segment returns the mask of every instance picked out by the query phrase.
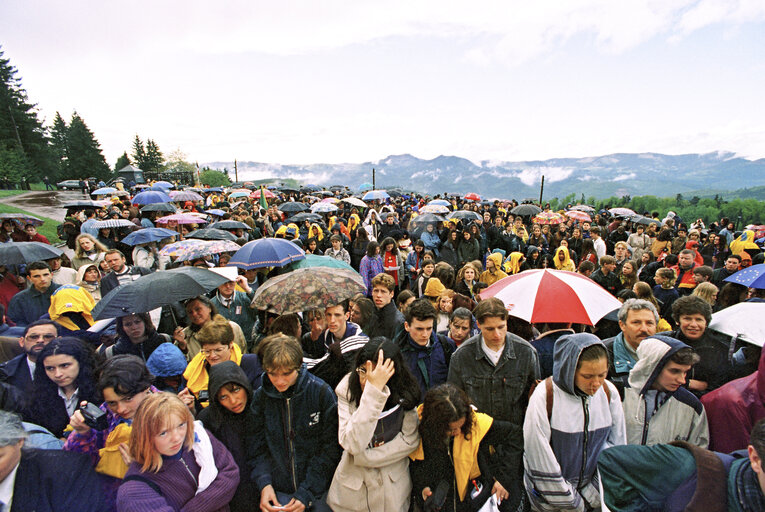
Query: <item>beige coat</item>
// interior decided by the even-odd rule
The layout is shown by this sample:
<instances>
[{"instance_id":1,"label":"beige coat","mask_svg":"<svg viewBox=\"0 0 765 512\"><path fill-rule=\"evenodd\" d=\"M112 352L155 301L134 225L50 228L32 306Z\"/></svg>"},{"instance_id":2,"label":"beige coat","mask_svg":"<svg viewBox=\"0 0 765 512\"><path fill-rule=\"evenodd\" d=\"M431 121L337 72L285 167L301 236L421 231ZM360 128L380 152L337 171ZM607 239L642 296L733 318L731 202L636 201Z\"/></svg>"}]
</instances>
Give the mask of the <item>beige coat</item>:
<instances>
[{"instance_id":1,"label":"beige coat","mask_svg":"<svg viewBox=\"0 0 765 512\"><path fill-rule=\"evenodd\" d=\"M391 391L386 387L381 391L370 385L365 386L358 408L348 400L348 386L349 378L347 374L337 387L339 424L339 442L344 450L341 460L335 472L327 497L327 503L334 512L359 511L380 512L404 512L408 510L412 485L408 469L409 461L408 455L419 446L418 421L416 409L405 412L402 430L394 440L372 449L368 445L373 435L377 420L383 409Z\"/></svg>"}]
</instances>

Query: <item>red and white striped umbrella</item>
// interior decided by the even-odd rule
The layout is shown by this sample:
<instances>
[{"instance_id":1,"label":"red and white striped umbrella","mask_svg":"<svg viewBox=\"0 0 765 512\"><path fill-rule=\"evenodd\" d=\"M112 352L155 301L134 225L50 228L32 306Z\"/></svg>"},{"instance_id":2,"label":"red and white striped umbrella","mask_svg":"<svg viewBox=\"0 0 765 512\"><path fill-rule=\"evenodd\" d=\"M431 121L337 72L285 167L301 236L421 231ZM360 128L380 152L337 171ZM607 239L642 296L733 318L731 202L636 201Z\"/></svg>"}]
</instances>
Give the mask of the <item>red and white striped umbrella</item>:
<instances>
[{"instance_id":1,"label":"red and white striped umbrella","mask_svg":"<svg viewBox=\"0 0 765 512\"><path fill-rule=\"evenodd\" d=\"M566 216L573 219L577 220L581 222L591 222L592 220L590 216L585 212L577 210L570 210L565 212Z\"/></svg>"},{"instance_id":2,"label":"red and white striped umbrella","mask_svg":"<svg viewBox=\"0 0 765 512\"><path fill-rule=\"evenodd\" d=\"M481 294L482 299L496 297L504 303L510 315L517 317L532 323L556 322L565 323L569 322L589 325L594 325L605 315L622 305L618 300L594 281L589 278L573 272L547 269L528 270L500 280L484 290Z\"/></svg>"}]
</instances>

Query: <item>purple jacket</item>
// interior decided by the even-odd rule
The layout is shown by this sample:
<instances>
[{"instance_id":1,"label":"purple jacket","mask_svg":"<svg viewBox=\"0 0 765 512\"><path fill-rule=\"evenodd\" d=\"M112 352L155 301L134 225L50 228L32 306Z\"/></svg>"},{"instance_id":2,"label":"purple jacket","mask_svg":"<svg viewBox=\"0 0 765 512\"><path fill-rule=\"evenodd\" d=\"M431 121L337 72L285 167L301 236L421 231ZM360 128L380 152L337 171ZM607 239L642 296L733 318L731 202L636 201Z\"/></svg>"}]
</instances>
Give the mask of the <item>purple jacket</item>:
<instances>
[{"instance_id":1,"label":"purple jacket","mask_svg":"<svg viewBox=\"0 0 765 512\"><path fill-rule=\"evenodd\" d=\"M364 280L367 290L366 296L371 297L372 289L371 280L377 275L384 272L384 268L382 259L379 255L372 258L368 256L364 256L360 262L359 273Z\"/></svg>"},{"instance_id":2,"label":"purple jacket","mask_svg":"<svg viewBox=\"0 0 765 512\"><path fill-rule=\"evenodd\" d=\"M217 478L202 492L195 496L200 470L192 451L184 451L180 459L164 458L162 468L157 472L141 472L140 464L133 462L126 473L126 478L131 475L138 475L155 483L162 490L162 497L144 482L133 480L124 483L120 486L117 496L117 511L122 512L228 512L230 502L237 488L240 479L238 467L229 451L208 431L218 472Z\"/></svg>"}]
</instances>

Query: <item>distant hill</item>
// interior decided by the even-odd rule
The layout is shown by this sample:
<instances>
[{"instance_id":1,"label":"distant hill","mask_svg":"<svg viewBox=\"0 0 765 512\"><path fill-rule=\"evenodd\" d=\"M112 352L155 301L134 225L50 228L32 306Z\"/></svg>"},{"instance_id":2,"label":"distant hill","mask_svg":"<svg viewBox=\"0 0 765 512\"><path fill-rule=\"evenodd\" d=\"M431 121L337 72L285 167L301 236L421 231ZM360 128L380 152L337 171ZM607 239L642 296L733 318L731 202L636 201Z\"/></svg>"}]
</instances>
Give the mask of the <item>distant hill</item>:
<instances>
[{"instance_id":1,"label":"distant hill","mask_svg":"<svg viewBox=\"0 0 765 512\"><path fill-rule=\"evenodd\" d=\"M540 161L501 162L488 160L477 163L455 156L440 156L431 160L423 160L408 154L389 156L376 162L329 164L293 165L238 161L239 180L279 179L292 178L304 184L328 185L341 184L356 190L360 184L372 181L372 168L376 170L376 188L400 187L433 194L447 192L476 192L487 198L516 198L538 197L541 177L545 176L545 197L564 197L572 193L598 198L645 195L672 196L677 194L713 196L718 193L728 198L758 193L762 196L747 196L765 199L765 159L748 160L727 151L704 154L666 155L657 153L619 154L582 158L558 158ZM233 162L212 162L204 165L219 169L233 169Z\"/></svg>"}]
</instances>

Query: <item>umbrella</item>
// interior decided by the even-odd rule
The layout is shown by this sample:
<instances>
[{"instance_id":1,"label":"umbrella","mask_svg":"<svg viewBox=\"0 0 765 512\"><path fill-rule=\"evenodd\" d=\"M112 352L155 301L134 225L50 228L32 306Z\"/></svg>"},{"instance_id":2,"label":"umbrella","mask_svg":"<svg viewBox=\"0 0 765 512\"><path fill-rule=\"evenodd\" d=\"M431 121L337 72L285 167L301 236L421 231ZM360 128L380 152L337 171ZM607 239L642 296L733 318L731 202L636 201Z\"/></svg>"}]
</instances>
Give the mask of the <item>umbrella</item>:
<instances>
[{"instance_id":1,"label":"umbrella","mask_svg":"<svg viewBox=\"0 0 765 512\"><path fill-rule=\"evenodd\" d=\"M481 220L482 218L478 213L471 211L463 210L459 210L449 214L446 219L452 219L454 218L465 221Z\"/></svg>"},{"instance_id":2,"label":"umbrella","mask_svg":"<svg viewBox=\"0 0 765 512\"><path fill-rule=\"evenodd\" d=\"M435 224L438 222L443 222L446 220L441 216L430 213L425 213L412 218L409 223L410 226L413 227L418 225L432 223L430 224Z\"/></svg>"},{"instance_id":3,"label":"umbrella","mask_svg":"<svg viewBox=\"0 0 765 512\"><path fill-rule=\"evenodd\" d=\"M723 280L727 282L731 282L743 285L749 288L761 289L765 289L765 264L756 264L738 271Z\"/></svg>"},{"instance_id":4,"label":"umbrella","mask_svg":"<svg viewBox=\"0 0 765 512\"><path fill-rule=\"evenodd\" d=\"M171 203L153 203L142 207L140 211L143 213L148 212L160 212L175 213L178 209Z\"/></svg>"},{"instance_id":5,"label":"umbrella","mask_svg":"<svg viewBox=\"0 0 765 512\"><path fill-rule=\"evenodd\" d=\"M225 252L237 252L241 247L235 242L227 240L205 240L193 239L186 242L197 242L194 244L190 244L173 252L178 261L185 261L192 260L214 254L219 254Z\"/></svg>"},{"instance_id":6,"label":"umbrella","mask_svg":"<svg viewBox=\"0 0 765 512\"><path fill-rule=\"evenodd\" d=\"M515 215L528 216L532 216L538 214L543 210L541 208L535 205L531 204L521 204L512 209L510 212Z\"/></svg>"},{"instance_id":7,"label":"umbrella","mask_svg":"<svg viewBox=\"0 0 765 512\"><path fill-rule=\"evenodd\" d=\"M210 209L205 211L205 213L216 216L221 217L225 215L226 213L225 211L218 209Z\"/></svg>"},{"instance_id":8,"label":"umbrella","mask_svg":"<svg viewBox=\"0 0 765 512\"><path fill-rule=\"evenodd\" d=\"M229 281L229 279L207 269L187 266L174 269L151 273L117 287L104 296L92 311L92 315L94 319L114 318L139 313L143 313L184 300L204 294Z\"/></svg>"},{"instance_id":9,"label":"umbrella","mask_svg":"<svg viewBox=\"0 0 765 512\"><path fill-rule=\"evenodd\" d=\"M59 257L64 252L59 249L49 244L38 242L10 242L0 244L0 262L4 265L20 264L36 262Z\"/></svg>"},{"instance_id":10,"label":"umbrella","mask_svg":"<svg viewBox=\"0 0 765 512\"><path fill-rule=\"evenodd\" d=\"M124 190L119 190L111 194L112 196L123 197L129 197L130 195L130 193Z\"/></svg>"},{"instance_id":11,"label":"umbrella","mask_svg":"<svg viewBox=\"0 0 765 512\"><path fill-rule=\"evenodd\" d=\"M199 229L194 231L185 236L188 239L213 240L225 240L234 241L238 238L233 234L226 230L206 228L208 229Z\"/></svg>"},{"instance_id":12,"label":"umbrella","mask_svg":"<svg viewBox=\"0 0 765 512\"><path fill-rule=\"evenodd\" d=\"M360 185L359 184L358 190L361 191L367 191L373 189L373 185L370 183L364 183Z\"/></svg>"},{"instance_id":13,"label":"umbrella","mask_svg":"<svg viewBox=\"0 0 765 512\"><path fill-rule=\"evenodd\" d=\"M726 308L712 315L712 319L709 325L710 329L742 340L763 348L765 341L765 323L758 321L753 321L753 319L760 319L761 315L765 314L765 304L758 302L742 302Z\"/></svg>"},{"instance_id":14,"label":"umbrella","mask_svg":"<svg viewBox=\"0 0 765 512\"><path fill-rule=\"evenodd\" d=\"M420 208L419 212L423 213L436 214L446 214L450 212L449 208L443 205L430 203Z\"/></svg>"},{"instance_id":15,"label":"umbrella","mask_svg":"<svg viewBox=\"0 0 765 512\"><path fill-rule=\"evenodd\" d=\"M18 213L4 213L0 215L0 221L8 219L11 220L19 226L23 228L26 224L31 224L34 226L40 226L45 222L40 219L31 215Z\"/></svg>"},{"instance_id":16,"label":"umbrella","mask_svg":"<svg viewBox=\"0 0 765 512\"><path fill-rule=\"evenodd\" d=\"M261 285L256 292L252 302L253 306L259 309L265 309L278 314L291 313L317 309L323 309L340 303L358 293L364 293L365 287L362 278L356 271L343 269L320 267L298 269L268 280L265 284Z\"/></svg>"},{"instance_id":17,"label":"umbrella","mask_svg":"<svg viewBox=\"0 0 765 512\"><path fill-rule=\"evenodd\" d=\"M289 213L292 212L301 212L309 210L309 206L303 203L293 202L286 202L277 206L280 211Z\"/></svg>"},{"instance_id":18,"label":"umbrella","mask_svg":"<svg viewBox=\"0 0 765 512\"><path fill-rule=\"evenodd\" d=\"M324 202L313 204L310 210L314 213L330 213L335 212L339 209L335 204Z\"/></svg>"},{"instance_id":19,"label":"umbrella","mask_svg":"<svg viewBox=\"0 0 765 512\"><path fill-rule=\"evenodd\" d=\"M583 211L575 210L570 210L565 213L568 217L581 222L591 222L591 218L589 214Z\"/></svg>"},{"instance_id":20,"label":"umbrella","mask_svg":"<svg viewBox=\"0 0 765 512\"><path fill-rule=\"evenodd\" d=\"M318 194L320 194L324 196L333 196L334 194L333 192L325 190L321 190L323 191L319 191Z\"/></svg>"},{"instance_id":21,"label":"umbrella","mask_svg":"<svg viewBox=\"0 0 765 512\"><path fill-rule=\"evenodd\" d=\"M247 197L251 196L250 195L249 191L245 192L246 191L238 191L230 194L229 193L229 198Z\"/></svg>"},{"instance_id":22,"label":"umbrella","mask_svg":"<svg viewBox=\"0 0 765 512\"><path fill-rule=\"evenodd\" d=\"M353 197L347 197L349 198L344 198L340 201L345 202L352 205L363 208L367 208L369 206L361 200L357 198Z\"/></svg>"},{"instance_id":23,"label":"umbrella","mask_svg":"<svg viewBox=\"0 0 765 512\"><path fill-rule=\"evenodd\" d=\"M560 213L548 211L544 211L537 214L532 220L534 222L540 224L556 225L566 222L566 217Z\"/></svg>"},{"instance_id":24,"label":"umbrella","mask_svg":"<svg viewBox=\"0 0 765 512\"><path fill-rule=\"evenodd\" d=\"M203 196L195 192L189 191L181 191L177 192L171 192L170 196L174 202L187 201L200 201L204 200Z\"/></svg>"},{"instance_id":25,"label":"umbrella","mask_svg":"<svg viewBox=\"0 0 765 512\"><path fill-rule=\"evenodd\" d=\"M511 315L533 323L555 322L564 323L568 322L593 325L611 311L621 306L620 302L597 283L582 275L566 271L543 269L525 271L502 279L487 288L480 294L482 299L497 297L503 302Z\"/></svg>"},{"instance_id":26,"label":"umbrella","mask_svg":"<svg viewBox=\"0 0 765 512\"><path fill-rule=\"evenodd\" d=\"M152 190L141 192L135 195L132 200L132 204L136 205L143 205L155 203L164 203L171 202L172 198L164 192Z\"/></svg>"},{"instance_id":27,"label":"umbrella","mask_svg":"<svg viewBox=\"0 0 765 512\"><path fill-rule=\"evenodd\" d=\"M595 212L595 208L588 205L576 205L570 208L572 210L583 211L589 213Z\"/></svg>"},{"instance_id":28,"label":"umbrella","mask_svg":"<svg viewBox=\"0 0 765 512\"><path fill-rule=\"evenodd\" d=\"M224 230L237 229L241 229L250 230L251 228L250 226L242 222L230 220L223 220L211 224L207 227L210 228Z\"/></svg>"},{"instance_id":29,"label":"umbrella","mask_svg":"<svg viewBox=\"0 0 765 512\"><path fill-rule=\"evenodd\" d=\"M276 196L274 193L268 190L264 190L264 196L268 199L275 198ZM261 190L259 189L251 193L250 197L254 199L259 199L261 194Z\"/></svg>"},{"instance_id":30,"label":"umbrella","mask_svg":"<svg viewBox=\"0 0 765 512\"><path fill-rule=\"evenodd\" d=\"M111 203L107 200L78 200L65 203L61 205L62 208L71 209L86 209L91 208L96 209L101 208Z\"/></svg>"},{"instance_id":31,"label":"umbrella","mask_svg":"<svg viewBox=\"0 0 765 512\"><path fill-rule=\"evenodd\" d=\"M328 203L337 204L340 200L335 197L328 197L323 199L319 202Z\"/></svg>"},{"instance_id":32,"label":"umbrella","mask_svg":"<svg viewBox=\"0 0 765 512\"><path fill-rule=\"evenodd\" d=\"M166 245L160 249L160 254L164 256L177 256L180 251L185 251L190 247L202 242L202 240L196 239L192 239L188 240L182 240L170 243Z\"/></svg>"},{"instance_id":33,"label":"umbrella","mask_svg":"<svg viewBox=\"0 0 765 512\"><path fill-rule=\"evenodd\" d=\"M658 226L662 226L662 222L656 219L655 219L640 215L635 215L630 219L633 223L646 225L655 224Z\"/></svg>"},{"instance_id":34,"label":"umbrella","mask_svg":"<svg viewBox=\"0 0 765 512\"><path fill-rule=\"evenodd\" d=\"M176 232L165 228L147 228L134 231L121 240L125 244L133 246L145 243L153 242L179 235Z\"/></svg>"},{"instance_id":35,"label":"umbrella","mask_svg":"<svg viewBox=\"0 0 765 512\"><path fill-rule=\"evenodd\" d=\"M223 188L219 187L212 187L201 190L205 193L218 192L223 192Z\"/></svg>"},{"instance_id":36,"label":"umbrella","mask_svg":"<svg viewBox=\"0 0 765 512\"><path fill-rule=\"evenodd\" d=\"M301 212L289 218L290 221L297 223L301 223L307 221L312 222L321 222L322 220L321 216L315 213Z\"/></svg>"},{"instance_id":37,"label":"umbrella","mask_svg":"<svg viewBox=\"0 0 765 512\"><path fill-rule=\"evenodd\" d=\"M207 223L206 219L198 214L190 213L178 213L162 217L156 220L157 223L166 223L171 221L175 221L179 224L188 224Z\"/></svg>"},{"instance_id":38,"label":"umbrella","mask_svg":"<svg viewBox=\"0 0 765 512\"><path fill-rule=\"evenodd\" d=\"M175 188L175 185L171 183L166 181L160 180L161 181L157 181L151 186L155 187L159 187L165 189L170 189Z\"/></svg>"},{"instance_id":39,"label":"umbrella","mask_svg":"<svg viewBox=\"0 0 765 512\"><path fill-rule=\"evenodd\" d=\"M478 194L474 193L470 192L472 193L467 193L464 197L464 199L474 201L480 201L481 197Z\"/></svg>"},{"instance_id":40,"label":"umbrella","mask_svg":"<svg viewBox=\"0 0 765 512\"><path fill-rule=\"evenodd\" d=\"M635 216L636 212L628 208L624 208L618 207L620 208L612 208L608 210L612 215L622 217L627 217L627 218Z\"/></svg>"},{"instance_id":41,"label":"umbrella","mask_svg":"<svg viewBox=\"0 0 765 512\"><path fill-rule=\"evenodd\" d=\"M371 190L362 196L362 200L366 201L375 200L383 200L388 198L391 196L384 190Z\"/></svg>"},{"instance_id":42,"label":"umbrella","mask_svg":"<svg viewBox=\"0 0 765 512\"><path fill-rule=\"evenodd\" d=\"M307 253L305 259L299 260L289 264L286 268L293 270L300 268L308 268L319 267L343 269L350 270L354 270L351 266L343 261L332 258L328 256L321 256Z\"/></svg>"},{"instance_id":43,"label":"umbrella","mask_svg":"<svg viewBox=\"0 0 765 512\"><path fill-rule=\"evenodd\" d=\"M112 194L118 192L118 189L111 187L105 187L94 190L91 194L92 195L107 195Z\"/></svg>"},{"instance_id":44,"label":"umbrella","mask_svg":"<svg viewBox=\"0 0 765 512\"><path fill-rule=\"evenodd\" d=\"M247 243L232 256L229 265L245 269L251 269L269 267L281 267L298 260L305 258L305 252L295 244L284 239L274 238L263 238L258 240L252 241Z\"/></svg>"},{"instance_id":45,"label":"umbrella","mask_svg":"<svg viewBox=\"0 0 765 512\"><path fill-rule=\"evenodd\" d=\"M96 229L113 228L128 227L137 228L136 224L127 219L121 218L115 219L109 219L101 221L97 221L92 225Z\"/></svg>"},{"instance_id":46,"label":"umbrella","mask_svg":"<svg viewBox=\"0 0 765 512\"><path fill-rule=\"evenodd\" d=\"M451 204L449 201L441 199L436 199L429 202L428 205L437 205L449 207Z\"/></svg>"}]
</instances>

